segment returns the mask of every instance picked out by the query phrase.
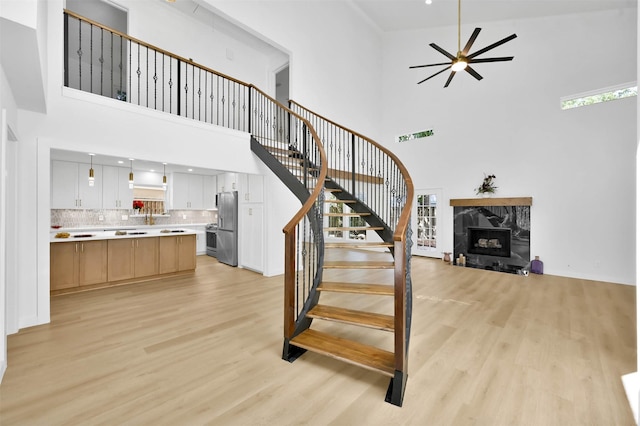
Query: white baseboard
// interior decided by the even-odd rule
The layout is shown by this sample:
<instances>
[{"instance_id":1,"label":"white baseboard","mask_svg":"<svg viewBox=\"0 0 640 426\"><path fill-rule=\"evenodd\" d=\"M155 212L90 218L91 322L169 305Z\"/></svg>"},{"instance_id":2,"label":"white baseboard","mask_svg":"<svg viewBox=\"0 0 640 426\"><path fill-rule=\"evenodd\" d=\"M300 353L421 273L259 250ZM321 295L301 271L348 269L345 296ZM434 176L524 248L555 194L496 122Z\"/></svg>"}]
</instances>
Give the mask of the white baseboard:
<instances>
[{"instance_id":1,"label":"white baseboard","mask_svg":"<svg viewBox=\"0 0 640 426\"><path fill-rule=\"evenodd\" d=\"M629 403L631 407L636 425L640 424L639 423L638 411L640 402L640 372L635 372L622 376L622 380Z\"/></svg>"},{"instance_id":2,"label":"white baseboard","mask_svg":"<svg viewBox=\"0 0 640 426\"><path fill-rule=\"evenodd\" d=\"M6 360L3 360L0 364L0 385L2 382L3 376L5 372L7 367L7 363Z\"/></svg>"}]
</instances>

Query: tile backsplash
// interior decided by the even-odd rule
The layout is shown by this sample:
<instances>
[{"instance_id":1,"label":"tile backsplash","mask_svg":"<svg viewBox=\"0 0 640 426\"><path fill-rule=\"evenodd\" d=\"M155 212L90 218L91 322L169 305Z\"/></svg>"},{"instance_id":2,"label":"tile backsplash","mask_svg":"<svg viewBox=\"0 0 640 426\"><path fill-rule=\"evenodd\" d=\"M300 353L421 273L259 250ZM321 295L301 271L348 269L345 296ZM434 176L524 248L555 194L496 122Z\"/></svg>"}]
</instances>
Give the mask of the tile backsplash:
<instances>
[{"instance_id":1,"label":"tile backsplash","mask_svg":"<svg viewBox=\"0 0 640 426\"><path fill-rule=\"evenodd\" d=\"M136 226L145 225L145 216L132 216L132 211L124 209L120 210L105 209L87 210L65 209L51 209L51 225L58 225L64 228L99 227ZM212 223L217 222L217 211L199 210L174 210L167 212L168 216L153 216L156 225L186 225L198 223ZM124 216L128 216L126 220L121 219Z\"/></svg>"}]
</instances>

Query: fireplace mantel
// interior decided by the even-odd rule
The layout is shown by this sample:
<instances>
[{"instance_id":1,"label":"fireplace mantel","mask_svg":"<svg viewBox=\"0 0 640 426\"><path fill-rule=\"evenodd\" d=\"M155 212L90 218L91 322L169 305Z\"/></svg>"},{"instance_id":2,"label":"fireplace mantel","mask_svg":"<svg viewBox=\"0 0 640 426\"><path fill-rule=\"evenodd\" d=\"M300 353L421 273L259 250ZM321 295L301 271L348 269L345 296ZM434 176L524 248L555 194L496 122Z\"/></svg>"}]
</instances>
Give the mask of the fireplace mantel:
<instances>
[{"instance_id":1,"label":"fireplace mantel","mask_svg":"<svg viewBox=\"0 0 640 426\"><path fill-rule=\"evenodd\" d=\"M486 198L455 199L450 199L450 206L520 206L532 206L532 197L518 197L498 198L488 197Z\"/></svg>"}]
</instances>

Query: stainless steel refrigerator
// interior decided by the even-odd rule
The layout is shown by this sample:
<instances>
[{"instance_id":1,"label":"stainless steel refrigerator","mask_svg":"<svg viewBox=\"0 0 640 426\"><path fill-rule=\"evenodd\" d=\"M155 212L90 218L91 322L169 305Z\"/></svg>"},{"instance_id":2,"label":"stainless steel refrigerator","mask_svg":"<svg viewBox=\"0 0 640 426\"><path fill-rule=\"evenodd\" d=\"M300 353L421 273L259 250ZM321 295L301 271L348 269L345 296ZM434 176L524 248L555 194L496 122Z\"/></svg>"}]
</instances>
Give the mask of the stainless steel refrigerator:
<instances>
[{"instance_id":1,"label":"stainless steel refrigerator","mask_svg":"<svg viewBox=\"0 0 640 426\"><path fill-rule=\"evenodd\" d=\"M232 192L223 192L217 194L218 219L217 242L217 260L232 266L237 266L238 262L238 234L237 230L238 222L238 194L236 190Z\"/></svg>"}]
</instances>

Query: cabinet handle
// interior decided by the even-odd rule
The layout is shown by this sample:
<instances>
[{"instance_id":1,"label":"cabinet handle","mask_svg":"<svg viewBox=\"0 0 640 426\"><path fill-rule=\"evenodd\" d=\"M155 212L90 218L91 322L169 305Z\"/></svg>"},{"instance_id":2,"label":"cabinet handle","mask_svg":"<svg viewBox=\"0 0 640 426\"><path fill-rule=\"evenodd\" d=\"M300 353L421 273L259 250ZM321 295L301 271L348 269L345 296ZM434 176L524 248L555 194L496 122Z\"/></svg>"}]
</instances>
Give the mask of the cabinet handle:
<instances>
[{"instance_id":1,"label":"cabinet handle","mask_svg":"<svg viewBox=\"0 0 640 426\"><path fill-rule=\"evenodd\" d=\"M136 240L136 248L140 247L139 246L139 242L140 241Z\"/></svg>"},{"instance_id":2,"label":"cabinet handle","mask_svg":"<svg viewBox=\"0 0 640 426\"><path fill-rule=\"evenodd\" d=\"M81 243L81 252L84 252L84 245L85 244Z\"/></svg>"},{"instance_id":3,"label":"cabinet handle","mask_svg":"<svg viewBox=\"0 0 640 426\"><path fill-rule=\"evenodd\" d=\"M82 201L80 198L79 203L80 208L82 205Z\"/></svg>"},{"instance_id":4,"label":"cabinet handle","mask_svg":"<svg viewBox=\"0 0 640 426\"><path fill-rule=\"evenodd\" d=\"M78 243L76 243L75 246L75 251L77 254L78 250Z\"/></svg>"}]
</instances>

